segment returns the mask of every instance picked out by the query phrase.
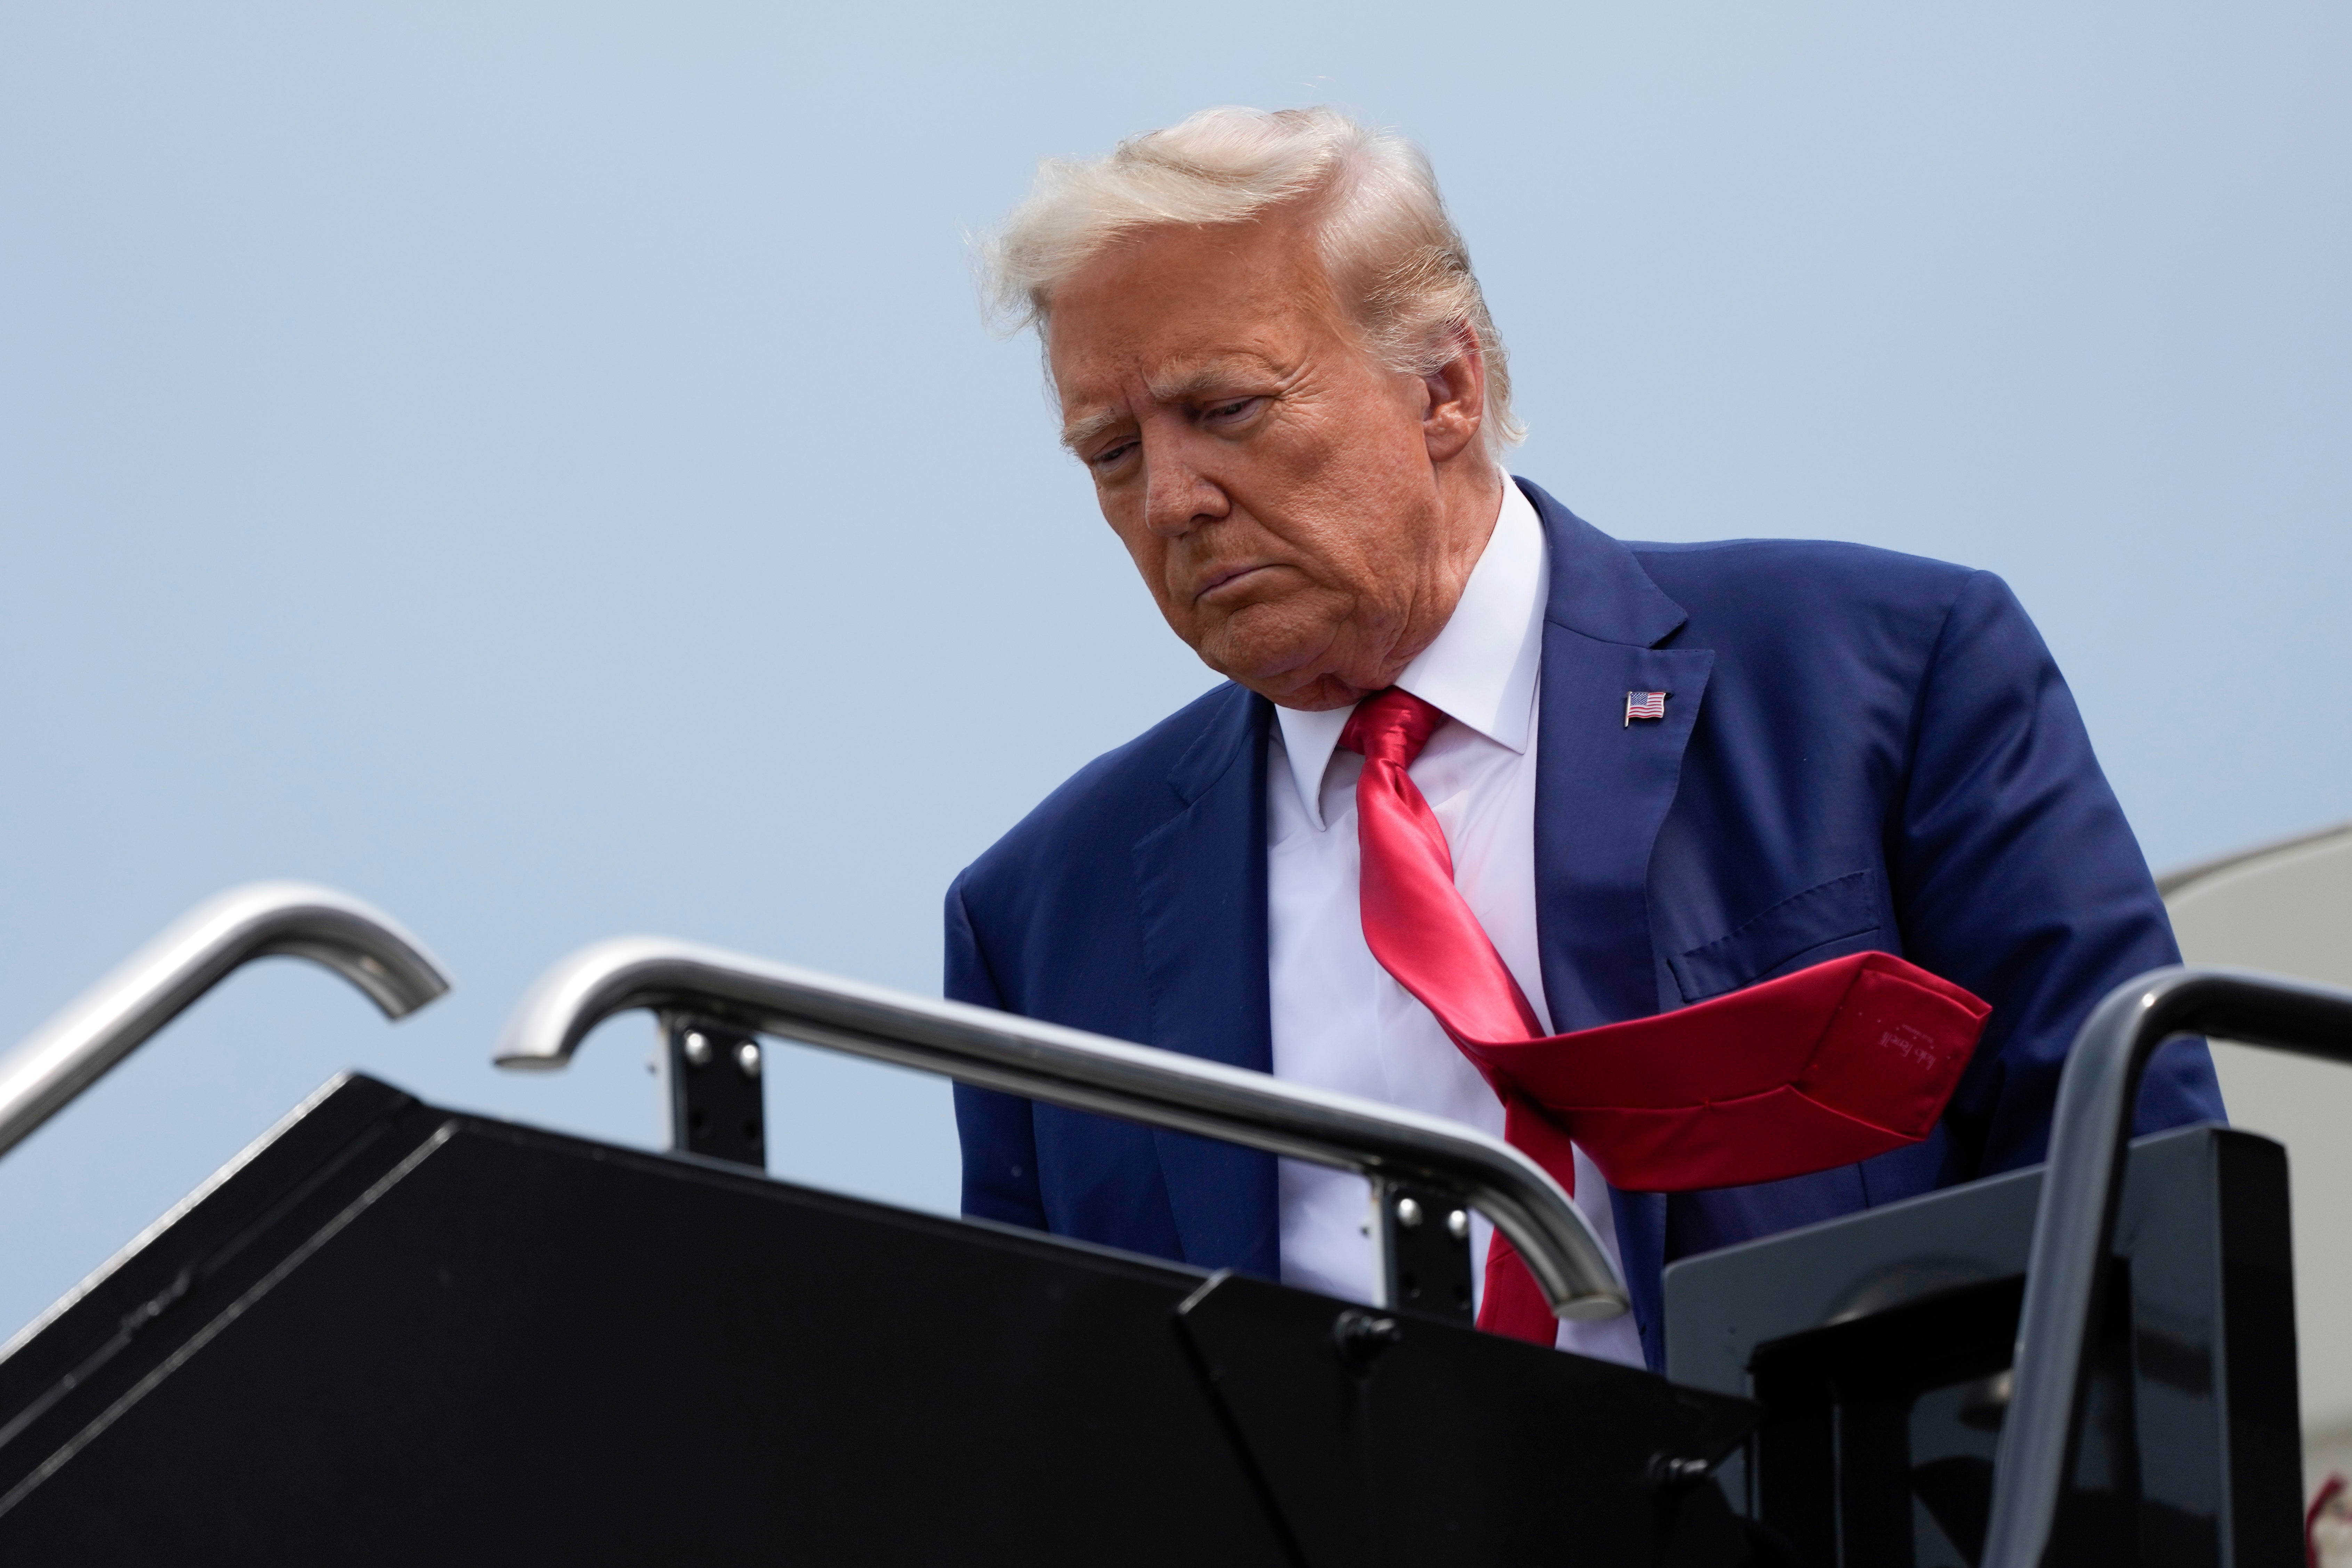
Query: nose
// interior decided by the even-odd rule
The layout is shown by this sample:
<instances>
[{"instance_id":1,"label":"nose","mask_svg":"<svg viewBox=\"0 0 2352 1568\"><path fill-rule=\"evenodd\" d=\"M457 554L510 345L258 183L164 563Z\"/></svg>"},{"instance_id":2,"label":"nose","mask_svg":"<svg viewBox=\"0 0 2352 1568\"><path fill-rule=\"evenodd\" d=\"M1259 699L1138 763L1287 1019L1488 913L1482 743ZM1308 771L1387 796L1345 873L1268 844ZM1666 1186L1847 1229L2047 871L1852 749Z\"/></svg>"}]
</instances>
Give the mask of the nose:
<instances>
[{"instance_id":1,"label":"nose","mask_svg":"<svg viewBox=\"0 0 2352 1568\"><path fill-rule=\"evenodd\" d=\"M1149 531L1164 538L1178 538L1225 515L1231 505L1223 491L1192 459L1181 437L1154 440L1149 432L1144 438L1145 484L1144 522Z\"/></svg>"}]
</instances>

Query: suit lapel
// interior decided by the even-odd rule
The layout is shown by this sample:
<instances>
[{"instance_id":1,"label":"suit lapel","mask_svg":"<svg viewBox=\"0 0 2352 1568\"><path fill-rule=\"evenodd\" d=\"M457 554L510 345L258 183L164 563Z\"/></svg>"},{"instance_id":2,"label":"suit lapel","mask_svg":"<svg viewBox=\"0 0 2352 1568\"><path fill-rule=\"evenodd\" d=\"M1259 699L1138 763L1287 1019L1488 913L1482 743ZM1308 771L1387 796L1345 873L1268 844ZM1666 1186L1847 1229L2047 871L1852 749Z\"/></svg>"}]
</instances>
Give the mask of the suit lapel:
<instances>
[{"instance_id":1,"label":"suit lapel","mask_svg":"<svg viewBox=\"0 0 2352 1568\"><path fill-rule=\"evenodd\" d=\"M1652 847L1675 795L1684 753L1700 710L1714 658L1713 650L1660 647L1685 622L1686 615L1650 581L1628 551L1570 513L1537 487L1524 485L1547 526L1552 583L1543 633L1535 835L1538 940L1546 993L1555 1030L1567 1031L1653 1014L1659 1005L1646 891ZM1625 721L1628 692L1667 692L1663 719Z\"/></svg>"},{"instance_id":2,"label":"suit lapel","mask_svg":"<svg viewBox=\"0 0 2352 1568\"><path fill-rule=\"evenodd\" d=\"M1652 582L1628 550L1578 519L1536 486L1521 481L1547 527L1551 576L1542 652L1535 836L1538 935L1544 984L1553 1028L1563 1032L1653 1014L1660 1005L1648 900L1648 870L1653 847L1676 794L1682 760L1700 711L1714 659L1712 649L1659 647L1683 626L1686 615ZM1619 1243L1644 1346L1654 1366L1662 1359L1662 1304L1656 1296L1664 1247L1664 1203L1656 1194L1614 1194ZM1625 721L1627 692L1667 692L1663 719Z\"/></svg>"},{"instance_id":3,"label":"suit lapel","mask_svg":"<svg viewBox=\"0 0 2352 1568\"><path fill-rule=\"evenodd\" d=\"M1134 848L1153 1046L1230 1065L1270 1072L1271 1037L1266 921L1265 773L1270 704L1235 687L1227 708L1171 771L1168 781L1182 809L1138 841ZM1186 1261L1206 1267L1227 1267L1275 1279L1279 1274L1276 1161L1268 1153L1157 1128L1152 1135Z\"/></svg>"},{"instance_id":4,"label":"suit lapel","mask_svg":"<svg viewBox=\"0 0 2352 1568\"><path fill-rule=\"evenodd\" d=\"M1654 1014L1660 1005L1646 896L1651 850L1676 792L1682 760L1715 659L1712 650L1636 647L1603 641L1558 624L1547 624L1543 657L1535 833L1538 939L1554 1029L1565 1031ZM1624 721L1629 691L1666 691L1663 720Z\"/></svg>"}]
</instances>

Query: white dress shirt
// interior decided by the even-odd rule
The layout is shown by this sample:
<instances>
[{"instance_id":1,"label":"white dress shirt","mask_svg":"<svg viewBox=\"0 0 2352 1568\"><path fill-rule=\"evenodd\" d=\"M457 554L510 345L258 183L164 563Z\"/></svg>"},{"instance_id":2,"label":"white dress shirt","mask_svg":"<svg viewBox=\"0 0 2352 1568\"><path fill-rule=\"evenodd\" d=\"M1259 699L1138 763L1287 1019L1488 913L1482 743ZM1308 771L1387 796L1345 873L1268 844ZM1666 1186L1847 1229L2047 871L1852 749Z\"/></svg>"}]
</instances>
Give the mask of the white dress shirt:
<instances>
[{"instance_id":1,"label":"white dress shirt","mask_svg":"<svg viewBox=\"0 0 2352 1568\"><path fill-rule=\"evenodd\" d=\"M1500 1101L1426 1009L1377 964L1361 933L1355 787L1363 760L1336 745L1351 709L1308 713L1277 707L1278 731L1268 769L1269 937L1273 1065L1275 1075L1453 1119L1500 1138L1505 1116ZM1449 715L1408 772L1441 823L1452 852L1457 886L1549 1031L1537 937L1534 856L1537 700L1548 575L1547 547L1538 517L1517 486L1507 479L1496 528L1448 624L1396 682ZM1286 1159L1279 1164L1280 1255L1283 1280L1348 1300L1370 1301L1373 1288L1369 1190L1362 1178ZM1632 1317L1560 1325L1559 1347L1637 1365L1644 1359ZM1619 1257L1612 1207L1603 1178L1579 1150L1575 1198L1613 1260ZM1482 1290L1488 1223L1473 1215L1474 1290Z\"/></svg>"}]
</instances>

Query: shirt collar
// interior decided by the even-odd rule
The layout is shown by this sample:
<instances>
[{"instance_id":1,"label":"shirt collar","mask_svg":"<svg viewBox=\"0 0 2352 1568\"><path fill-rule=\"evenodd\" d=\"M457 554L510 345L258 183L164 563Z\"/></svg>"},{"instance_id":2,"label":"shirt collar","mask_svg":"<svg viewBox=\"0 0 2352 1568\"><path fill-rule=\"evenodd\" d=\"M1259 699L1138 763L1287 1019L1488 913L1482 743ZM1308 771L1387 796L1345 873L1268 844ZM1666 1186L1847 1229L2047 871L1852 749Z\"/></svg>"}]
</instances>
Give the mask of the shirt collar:
<instances>
[{"instance_id":1,"label":"shirt collar","mask_svg":"<svg viewBox=\"0 0 2352 1568\"><path fill-rule=\"evenodd\" d=\"M1401 674L1395 684L1439 708L1454 720L1522 755L1528 741L1541 650L1540 627L1547 580L1547 548L1540 520L1518 486L1506 476L1499 511L1492 533L1451 617L1439 635ZM1352 707L1317 711L1276 708L1292 777L1307 816L1318 832L1326 826L1321 803L1322 782Z\"/></svg>"}]
</instances>

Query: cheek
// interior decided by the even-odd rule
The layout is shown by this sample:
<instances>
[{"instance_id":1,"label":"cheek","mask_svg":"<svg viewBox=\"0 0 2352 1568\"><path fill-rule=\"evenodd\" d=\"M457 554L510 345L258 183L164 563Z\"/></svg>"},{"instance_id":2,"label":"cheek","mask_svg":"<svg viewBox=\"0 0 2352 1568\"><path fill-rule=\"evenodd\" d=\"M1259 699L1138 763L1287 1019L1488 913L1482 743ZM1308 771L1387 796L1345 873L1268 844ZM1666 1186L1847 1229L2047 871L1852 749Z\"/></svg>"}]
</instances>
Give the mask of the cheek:
<instances>
[{"instance_id":1,"label":"cheek","mask_svg":"<svg viewBox=\"0 0 2352 1568\"><path fill-rule=\"evenodd\" d=\"M1347 407L1318 408L1292 424L1256 454L1246 481L1265 501L1264 515L1299 549L1355 576L1389 547L1370 521L1411 511L1427 485L1416 429L1401 429L1393 410L1379 399L1364 398Z\"/></svg>"},{"instance_id":2,"label":"cheek","mask_svg":"<svg viewBox=\"0 0 2352 1568\"><path fill-rule=\"evenodd\" d=\"M1375 428L1334 442L1300 507L1301 525L1313 534L1318 552L1356 586L1394 579L1397 567L1414 554L1414 542L1429 524L1433 498L1423 449L1398 438L1393 429Z\"/></svg>"}]
</instances>

